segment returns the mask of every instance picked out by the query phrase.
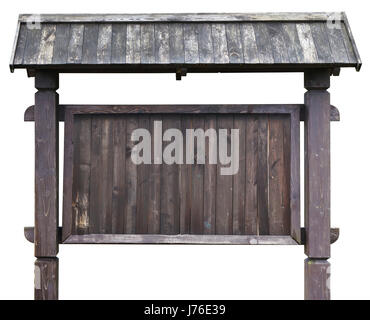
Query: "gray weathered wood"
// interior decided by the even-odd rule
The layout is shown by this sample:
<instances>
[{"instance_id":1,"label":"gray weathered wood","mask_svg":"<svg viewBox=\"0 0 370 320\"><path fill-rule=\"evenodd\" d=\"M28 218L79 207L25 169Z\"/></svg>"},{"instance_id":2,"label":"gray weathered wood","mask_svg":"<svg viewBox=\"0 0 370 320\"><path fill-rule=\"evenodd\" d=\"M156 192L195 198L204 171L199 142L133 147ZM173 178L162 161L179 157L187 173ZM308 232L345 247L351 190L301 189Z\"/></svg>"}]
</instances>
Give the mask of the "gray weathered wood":
<instances>
[{"instance_id":1,"label":"gray weathered wood","mask_svg":"<svg viewBox=\"0 0 370 320\"><path fill-rule=\"evenodd\" d=\"M199 50L199 62L202 63L213 63L214 61L213 44L212 33L212 29L211 25L203 23L199 24L198 23L198 28Z\"/></svg>"},{"instance_id":2,"label":"gray weathered wood","mask_svg":"<svg viewBox=\"0 0 370 320\"><path fill-rule=\"evenodd\" d=\"M318 62L318 58L316 49L314 41L312 35L311 31L310 24L306 23L298 23L296 26L298 34L298 37L302 48L304 59L304 63L316 63Z\"/></svg>"},{"instance_id":3,"label":"gray weathered wood","mask_svg":"<svg viewBox=\"0 0 370 320\"><path fill-rule=\"evenodd\" d=\"M55 64L64 64L67 62L68 54L68 48L70 37L70 24L57 24L55 40L54 46L53 59L52 63Z\"/></svg>"},{"instance_id":4,"label":"gray weathered wood","mask_svg":"<svg viewBox=\"0 0 370 320\"><path fill-rule=\"evenodd\" d=\"M83 44L82 57L82 63L97 63L97 53L98 45L99 29L99 25L95 24L86 24L84 28Z\"/></svg>"},{"instance_id":5,"label":"gray weathered wood","mask_svg":"<svg viewBox=\"0 0 370 320\"><path fill-rule=\"evenodd\" d=\"M254 23L253 26L256 42L258 53L258 58L260 63L269 64L273 64L274 60L272 50L271 41L267 27L265 24L258 23Z\"/></svg>"},{"instance_id":6,"label":"gray weathered wood","mask_svg":"<svg viewBox=\"0 0 370 320\"><path fill-rule=\"evenodd\" d=\"M198 34L197 25L195 24L185 24L183 28L184 28L184 41L185 59L185 63L194 64L199 62Z\"/></svg>"},{"instance_id":7,"label":"gray weathered wood","mask_svg":"<svg viewBox=\"0 0 370 320\"><path fill-rule=\"evenodd\" d=\"M111 63L112 47L112 24L100 24L99 27L98 39L97 50L97 63L100 64L107 64Z\"/></svg>"},{"instance_id":8,"label":"gray weathered wood","mask_svg":"<svg viewBox=\"0 0 370 320\"><path fill-rule=\"evenodd\" d=\"M242 45L240 28L240 24L228 23L226 25L226 32L227 44L229 60L230 63L243 63L244 61Z\"/></svg>"},{"instance_id":9,"label":"gray weathered wood","mask_svg":"<svg viewBox=\"0 0 370 320\"><path fill-rule=\"evenodd\" d=\"M139 24L128 24L127 26L126 53L126 63L139 64L141 60L141 28Z\"/></svg>"},{"instance_id":10,"label":"gray weathered wood","mask_svg":"<svg viewBox=\"0 0 370 320\"><path fill-rule=\"evenodd\" d=\"M47 24L42 26L41 31L41 37L38 57L37 62L37 64L51 64L52 62L54 45L55 41L56 33L56 25L54 24Z\"/></svg>"},{"instance_id":11,"label":"gray weathered wood","mask_svg":"<svg viewBox=\"0 0 370 320\"><path fill-rule=\"evenodd\" d=\"M126 62L126 49L127 25L125 24L113 24L112 27L112 52L111 63L114 64L121 64Z\"/></svg>"},{"instance_id":12,"label":"gray weathered wood","mask_svg":"<svg viewBox=\"0 0 370 320\"><path fill-rule=\"evenodd\" d=\"M220 64L229 63L229 59L227 43L226 34L226 29L225 24L212 24L212 33L213 43L214 61L216 64Z\"/></svg>"},{"instance_id":13,"label":"gray weathered wood","mask_svg":"<svg viewBox=\"0 0 370 320\"><path fill-rule=\"evenodd\" d=\"M170 59L169 37L169 25L167 24L156 24L155 27L155 62L158 63L169 63Z\"/></svg>"},{"instance_id":14,"label":"gray weathered wood","mask_svg":"<svg viewBox=\"0 0 370 320\"><path fill-rule=\"evenodd\" d=\"M154 28L155 28L154 24L143 24L141 27L141 63L155 63L155 37Z\"/></svg>"},{"instance_id":15,"label":"gray weathered wood","mask_svg":"<svg viewBox=\"0 0 370 320\"><path fill-rule=\"evenodd\" d=\"M243 51L244 63L259 63L258 49L257 47L255 35L253 25L250 23L242 23L241 25L240 23L241 38L243 47Z\"/></svg>"},{"instance_id":16,"label":"gray weathered wood","mask_svg":"<svg viewBox=\"0 0 370 320\"><path fill-rule=\"evenodd\" d=\"M173 63L185 63L184 39L183 24L177 23L171 23L173 24L169 24L169 46L170 62Z\"/></svg>"},{"instance_id":17,"label":"gray weathered wood","mask_svg":"<svg viewBox=\"0 0 370 320\"><path fill-rule=\"evenodd\" d=\"M67 63L80 63L82 59L83 36L84 32L84 25L78 24L71 24L70 31L70 38L68 46L68 52Z\"/></svg>"}]
</instances>

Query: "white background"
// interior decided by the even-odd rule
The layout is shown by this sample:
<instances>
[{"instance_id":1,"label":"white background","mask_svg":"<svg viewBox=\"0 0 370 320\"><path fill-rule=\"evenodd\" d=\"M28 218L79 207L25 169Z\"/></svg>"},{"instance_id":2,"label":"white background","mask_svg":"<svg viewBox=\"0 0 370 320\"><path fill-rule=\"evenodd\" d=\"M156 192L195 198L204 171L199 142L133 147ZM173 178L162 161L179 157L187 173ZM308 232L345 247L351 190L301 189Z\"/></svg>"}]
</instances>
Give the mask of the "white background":
<instances>
[{"instance_id":1,"label":"white background","mask_svg":"<svg viewBox=\"0 0 370 320\"><path fill-rule=\"evenodd\" d=\"M365 1L282 1L235 1L195 0L177 1L173 0L139 1L35 1L1 1L1 31L0 69L1 81L0 156L0 299L33 299L33 246L23 238L23 226L33 226L34 206L34 124L23 122L23 114L26 107L34 103L33 78L27 78L25 70L18 70L11 75L8 65L19 13L148 13L195 12L346 11L364 64L360 74L353 69L344 69L339 77L332 77L331 101L341 112L341 122L332 124L331 152L332 156L332 226L341 228L340 240L332 247L332 299L370 299L370 262L367 235L370 223L369 201L369 121L370 117L368 68L370 47L368 31L369 16ZM60 299L303 299L303 262L305 258L302 247L203 246L60 246ZM60 75L60 103L134 103L303 103L303 74L190 74L181 81L175 81L175 74L105 75L86 74L82 75Z\"/></svg>"}]
</instances>

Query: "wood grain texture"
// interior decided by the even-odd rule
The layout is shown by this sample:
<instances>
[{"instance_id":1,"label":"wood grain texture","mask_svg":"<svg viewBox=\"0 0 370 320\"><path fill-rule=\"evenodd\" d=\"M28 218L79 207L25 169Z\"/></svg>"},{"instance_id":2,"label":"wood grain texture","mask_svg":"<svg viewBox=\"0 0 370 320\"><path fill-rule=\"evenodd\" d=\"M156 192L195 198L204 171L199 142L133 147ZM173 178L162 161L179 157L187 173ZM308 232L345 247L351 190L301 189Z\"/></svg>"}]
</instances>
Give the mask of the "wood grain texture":
<instances>
[{"instance_id":1,"label":"wood grain texture","mask_svg":"<svg viewBox=\"0 0 370 320\"><path fill-rule=\"evenodd\" d=\"M65 219L66 223L73 223L73 228L67 227L72 235L103 234L154 234L171 235L182 234L205 235L267 235L289 236L291 229L291 208L290 195L292 175L295 171L290 170L290 161L295 161L300 159L291 160L291 136L290 115L295 114L295 126L298 127L300 106L292 108L286 106L281 108L282 115L257 113L251 115L245 106L245 114L207 114L189 115L167 114L142 114L137 108L138 114L128 114L102 115L96 108L90 115L88 107L68 107L73 111L73 117L68 116L68 122L73 121L74 174L67 181L73 180L74 210L78 213L71 219ZM179 129L185 138L187 129L216 129L215 136L206 131L204 137L195 131L195 138L189 145L191 150L194 146L194 164L159 164L163 154L173 141L173 137L164 143L160 150L156 151L153 134L155 128L164 134L167 129ZM218 135L220 129L227 130L228 151L226 155L231 155L231 129L239 129L239 168L234 176L220 175L221 168L228 167L215 160L210 161L213 151L217 157L216 143L210 143L210 136L215 141L221 139ZM151 155L154 162L155 156L160 156L155 164L148 165L144 164L136 165L132 162L131 152L136 143L131 140L131 133L138 128L146 128L151 134ZM88 217L81 222L88 221L89 229L87 233L83 232L76 216L83 216L79 211L84 208L80 197L89 189ZM91 151L80 147L88 141L89 129L88 121L91 121ZM89 151L91 155L90 161L80 161ZM184 162L187 154L186 143L183 140ZM90 170L90 178L89 187L86 186L88 173L83 170ZM277 176L275 185L271 182ZM270 108L264 106L265 113ZM160 120L162 128L157 127ZM274 205L269 201L277 201ZM73 211L67 207L67 212ZM256 108L250 111L257 112Z\"/></svg>"},{"instance_id":2,"label":"wood grain texture","mask_svg":"<svg viewBox=\"0 0 370 320\"><path fill-rule=\"evenodd\" d=\"M330 278L331 274L330 269L330 264L327 260L307 259L305 261L305 277L304 296L305 300L330 300Z\"/></svg>"},{"instance_id":3,"label":"wood grain texture","mask_svg":"<svg viewBox=\"0 0 370 320\"><path fill-rule=\"evenodd\" d=\"M58 201L58 176L59 172L58 155L59 124L57 116L58 95L54 89L45 89L38 91L35 95L35 240L35 257L53 257L57 255L58 251L58 235L57 231L58 227L59 206ZM35 83L37 87L43 82L58 84L58 75L45 73L36 74L36 79Z\"/></svg>"},{"instance_id":4,"label":"wood grain texture","mask_svg":"<svg viewBox=\"0 0 370 320\"><path fill-rule=\"evenodd\" d=\"M59 274L59 263L58 258L38 258L35 263L35 283L34 294L35 300L58 300Z\"/></svg>"}]
</instances>

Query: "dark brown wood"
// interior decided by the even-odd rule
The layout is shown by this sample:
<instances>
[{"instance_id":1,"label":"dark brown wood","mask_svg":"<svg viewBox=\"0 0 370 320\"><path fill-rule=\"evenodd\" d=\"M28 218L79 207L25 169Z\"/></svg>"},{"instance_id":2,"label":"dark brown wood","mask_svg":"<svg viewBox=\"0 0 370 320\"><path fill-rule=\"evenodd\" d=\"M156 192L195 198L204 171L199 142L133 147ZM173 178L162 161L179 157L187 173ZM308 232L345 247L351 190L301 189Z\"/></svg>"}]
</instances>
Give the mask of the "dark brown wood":
<instances>
[{"instance_id":1,"label":"dark brown wood","mask_svg":"<svg viewBox=\"0 0 370 320\"><path fill-rule=\"evenodd\" d=\"M35 288L34 292L35 300L58 300L58 287L59 267L59 263L58 258L38 258L35 263Z\"/></svg>"},{"instance_id":2,"label":"dark brown wood","mask_svg":"<svg viewBox=\"0 0 370 320\"><path fill-rule=\"evenodd\" d=\"M333 244L338 241L340 234L340 229L338 228L331 228L330 231L330 244ZM300 244L304 245L306 242L306 230L305 228L301 228L301 239Z\"/></svg>"},{"instance_id":3,"label":"dark brown wood","mask_svg":"<svg viewBox=\"0 0 370 320\"><path fill-rule=\"evenodd\" d=\"M305 95L306 114L305 129L305 217L306 239L305 252L309 258L330 258L330 96L326 89L329 85L330 81L330 74L320 72L317 74L305 74L305 84L311 88Z\"/></svg>"},{"instance_id":4,"label":"dark brown wood","mask_svg":"<svg viewBox=\"0 0 370 320\"><path fill-rule=\"evenodd\" d=\"M35 95L35 108L34 112L35 116L35 257L53 257L57 255L58 251L58 193L58 141L59 137L58 132L58 127L59 123L57 117L58 94L54 91L58 88L58 75L49 73L37 73L36 78L35 85L39 90Z\"/></svg>"},{"instance_id":5,"label":"dark brown wood","mask_svg":"<svg viewBox=\"0 0 370 320\"><path fill-rule=\"evenodd\" d=\"M28 122L29 120L30 122L34 121L34 106L29 106L26 110L24 114L24 121ZM330 111L330 120L333 121L340 121L340 115L339 111L335 106L331 106ZM59 105L58 108L58 115L59 121L64 121L65 117L65 109L70 107L71 109L72 105ZM304 121L305 119L305 106L303 103L302 105L298 105L296 106L300 106L300 121ZM193 109L185 110L183 108L187 106L175 106L180 108L185 113L192 112ZM105 107L109 108L114 107L108 105ZM261 105L255 105L254 106L258 107ZM155 105L152 107L160 107ZM80 106L76 105L74 106L78 107Z\"/></svg>"},{"instance_id":6,"label":"dark brown wood","mask_svg":"<svg viewBox=\"0 0 370 320\"><path fill-rule=\"evenodd\" d=\"M305 300L330 300L330 264L327 260L313 259L305 259L305 281L304 296Z\"/></svg>"},{"instance_id":7,"label":"dark brown wood","mask_svg":"<svg viewBox=\"0 0 370 320\"><path fill-rule=\"evenodd\" d=\"M209 245L299 245L296 241L289 236L263 236L241 235L194 235L190 234L170 235L156 235L146 234L142 235L134 234L92 234L88 235L73 235L63 242L65 244L174 244Z\"/></svg>"}]
</instances>

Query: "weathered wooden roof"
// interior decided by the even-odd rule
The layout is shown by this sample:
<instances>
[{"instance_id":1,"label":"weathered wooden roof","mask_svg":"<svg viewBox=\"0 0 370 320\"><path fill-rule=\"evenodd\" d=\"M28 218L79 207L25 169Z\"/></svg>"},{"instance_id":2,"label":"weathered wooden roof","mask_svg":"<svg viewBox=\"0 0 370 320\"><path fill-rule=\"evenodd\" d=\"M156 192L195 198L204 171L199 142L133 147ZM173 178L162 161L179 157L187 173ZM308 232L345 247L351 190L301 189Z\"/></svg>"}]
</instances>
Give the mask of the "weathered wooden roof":
<instances>
[{"instance_id":1,"label":"weathered wooden roof","mask_svg":"<svg viewBox=\"0 0 370 320\"><path fill-rule=\"evenodd\" d=\"M163 14L141 15L20 15L10 66L12 72L15 68L40 69L53 69L62 72L175 72L183 68L188 72L222 72L265 71L303 71L309 68L328 68L355 67L358 71L362 65L345 13L271 13L269 14Z\"/></svg>"}]
</instances>

